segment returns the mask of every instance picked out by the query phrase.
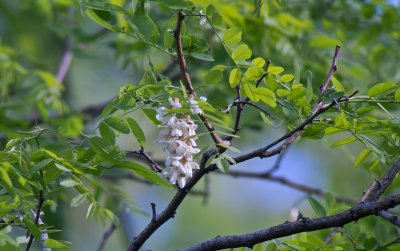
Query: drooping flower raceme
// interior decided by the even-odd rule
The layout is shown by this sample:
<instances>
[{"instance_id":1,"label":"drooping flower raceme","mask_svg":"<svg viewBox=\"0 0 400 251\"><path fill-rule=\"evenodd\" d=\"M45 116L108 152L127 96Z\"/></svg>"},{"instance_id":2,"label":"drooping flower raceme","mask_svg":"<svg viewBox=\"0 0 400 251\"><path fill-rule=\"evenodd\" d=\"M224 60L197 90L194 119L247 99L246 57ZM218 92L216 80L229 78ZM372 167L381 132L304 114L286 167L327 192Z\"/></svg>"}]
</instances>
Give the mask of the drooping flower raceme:
<instances>
[{"instance_id":1,"label":"drooping flower raceme","mask_svg":"<svg viewBox=\"0 0 400 251\"><path fill-rule=\"evenodd\" d=\"M182 115L178 118L176 114L167 113L165 107L161 107L157 109L157 114L156 118L161 122L160 128L161 128L158 139L158 142L162 144L163 150L168 154L165 163L165 168L162 173L162 175L168 178L170 183L174 184L178 183L179 188L183 188L186 184L187 179L191 178L193 173L193 169L199 169L199 165L193 161L193 155L201 151L196 147L197 145L195 141L197 139L195 130L197 129L197 125L191 120L189 115ZM190 109L192 113L202 114L202 111L194 99L189 99ZM182 106L178 98L169 98L169 102L172 108L181 108Z\"/></svg>"}]
</instances>

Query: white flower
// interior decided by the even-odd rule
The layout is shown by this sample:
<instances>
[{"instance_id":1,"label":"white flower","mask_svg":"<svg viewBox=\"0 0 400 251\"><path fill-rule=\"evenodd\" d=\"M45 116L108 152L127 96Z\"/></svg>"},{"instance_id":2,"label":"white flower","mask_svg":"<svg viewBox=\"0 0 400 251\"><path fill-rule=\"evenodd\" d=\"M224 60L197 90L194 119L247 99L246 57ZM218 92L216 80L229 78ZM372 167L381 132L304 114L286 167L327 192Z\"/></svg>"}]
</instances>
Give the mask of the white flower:
<instances>
[{"instance_id":1,"label":"white flower","mask_svg":"<svg viewBox=\"0 0 400 251\"><path fill-rule=\"evenodd\" d=\"M207 22L207 18L203 15L203 11L201 10L199 11L200 17L199 25L200 24L202 26Z\"/></svg>"},{"instance_id":2,"label":"white flower","mask_svg":"<svg viewBox=\"0 0 400 251\"><path fill-rule=\"evenodd\" d=\"M190 109L190 110L192 113L193 114L202 114L203 112L199 106L198 107L198 103L197 101L193 99L189 99Z\"/></svg>"},{"instance_id":3,"label":"white flower","mask_svg":"<svg viewBox=\"0 0 400 251\"><path fill-rule=\"evenodd\" d=\"M157 118L161 123L159 136L157 141L162 144L163 150L168 154L165 163L165 167L162 173L164 177L168 178L170 183L174 184L178 183L179 188L183 188L186 184L187 179L192 177L193 173L193 169L199 169L199 165L193 161L193 155L200 152L200 149L196 148L197 145L194 139L197 139L195 130L197 129L197 125L191 120L189 115L169 114L165 112L167 108L163 107L157 108ZM197 113L202 113L202 110L198 107L198 102L193 99L189 99L190 109ZM170 105L174 108L180 108L182 105L178 98L168 98ZM203 96L201 100L206 100Z\"/></svg>"},{"instance_id":4,"label":"white flower","mask_svg":"<svg viewBox=\"0 0 400 251\"><path fill-rule=\"evenodd\" d=\"M179 100L179 99L175 97L173 98L169 97L169 102L173 108L181 108L182 106L182 105Z\"/></svg>"},{"instance_id":5,"label":"white flower","mask_svg":"<svg viewBox=\"0 0 400 251\"><path fill-rule=\"evenodd\" d=\"M160 107L156 110L157 112L156 119L160 121L163 121L164 117L166 114L166 113L162 111L167 109L164 107Z\"/></svg>"}]
</instances>

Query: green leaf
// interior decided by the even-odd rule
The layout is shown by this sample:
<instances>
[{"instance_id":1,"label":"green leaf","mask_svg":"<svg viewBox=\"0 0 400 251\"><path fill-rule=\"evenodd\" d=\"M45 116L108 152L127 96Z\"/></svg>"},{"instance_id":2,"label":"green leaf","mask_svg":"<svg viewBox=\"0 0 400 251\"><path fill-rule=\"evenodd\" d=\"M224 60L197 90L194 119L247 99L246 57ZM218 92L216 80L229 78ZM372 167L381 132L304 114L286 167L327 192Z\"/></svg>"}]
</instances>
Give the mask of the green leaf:
<instances>
[{"instance_id":1,"label":"green leaf","mask_svg":"<svg viewBox=\"0 0 400 251\"><path fill-rule=\"evenodd\" d=\"M331 81L337 92L345 92L345 90L343 86L339 80L338 80L333 76L332 75Z\"/></svg>"},{"instance_id":2,"label":"green leaf","mask_svg":"<svg viewBox=\"0 0 400 251\"><path fill-rule=\"evenodd\" d=\"M334 48L336 45L340 45L341 44L340 40L330 37L326 35L318 35L316 36L310 40L310 46L315 47L330 47Z\"/></svg>"},{"instance_id":3,"label":"green leaf","mask_svg":"<svg viewBox=\"0 0 400 251\"><path fill-rule=\"evenodd\" d=\"M84 7L91 9L107 11L112 12L117 12L126 15L130 15L128 11L127 11L122 7L110 3L104 2L98 1L100 2L89 1L91 2L84 2Z\"/></svg>"},{"instance_id":4,"label":"green leaf","mask_svg":"<svg viewBox=\"0 0 400 251\"><path fill-rule=\"evenodd\" d=\"M157 120L156 116L157 114L156 110L152 109L142 109L143 114L155 125L160 125L161 122Z\"/></svg>"},{"instance_id":5,"label":"green leaf","mask_svg":"<svg viewBox=\"0 0 400 251\"><path fill-rule=\"evenodd\" d=\"M371 97L383 96L388 94L398 87L397 86L395 83L380 83L371 87L368 92L368 96Z\"/></svg>"},{"instance_id":6,"label":"green leaf","mask_svg":"<svg viewBox=\"0 0 400 251\"><path fill-rule=\"evenodd\" d=\"M220 70L210 70L204 77L204 83L209 84L217 84L221 80L223 76L223 72Z\"/></svg>"},{"instance_id":7,"label":"green leaf","mask_svg":"<svg viewBox=\"0 0 400 251\"><path fill-rule=\"evenodd\" d=\"M344 145L357 141L357 138L351 137L352 138L347 138L339 140L335 142L330 146L332 147L336 147Z\"/></svg>"},{"instance_id":8,"label":"green leaf","mask_svg":"<svg viewBox=\"0 0 400 251\"><path fill-rule=\"evenodd\" d=\"M84 125L82 119L77 116L72 116L64 120L63 123L59 129L57 130L63 135L69 137L79 137L80 134L84 128Z\"/></svg>"},{"instance_id":9,"label":"green leaf","mask_svg":"<svg viewBox=\"0 0 400 251\"><path fill-rule=\"evenodd\" d=\"M284 68L283 67L275 66L271 66L273 67L269 67L268 70L268 74L274 74L274 75L282 73L284 70Z\"/></svg>"},{"instance_id":10,"label":"green leaf","mask_svg":"<svg viewBox=\"0 0 400 251\"><path fill-rule=\"evenodd\" d=\"M134 171L137 175L149 180L150 181L161 186L167 187L168 188L172 188L172 185L165 179L159 176L159 174L149 169L149 167L144 166L140 164L133 162L124 161L117 164L116 167L129 169Z\"/></svg>"},{"instance_id":11,"label":"green leaf","mask_svg":"<svg viewBox=\"0 0 400 251\"><path fill-rule=\"evenodd\" d=\"M132 24L136 34L143 38L145 40L154 43L156 42L159 35L159 32L157 26L154 22L149 16L144 15L140 15L138 16L134 16L131 23Z\"/></svg>"},{"instance_id":12,"label":"green leaf","mask_svg":"<svg viewBox=\"0 0 400 251\"><path fill-rule=\"evenodd\" d=\"M228 44L238 44L241 40L242 33L242 29L239 27L233 27L224 32L223 37L223 41Z\"/></svg>"},{"instance_id":13,"label":"green leaf","mask_svg":"<svg viewBox=\"0 0 400 251\"><path fill-rule=\"evenodd\" d=\"M112 163L114 163L119 156L118 155L114 150L115 148L107 142L101 138L97 136L94 136L89 139L90 146L92 147L94 151L98 153L100 157Z\"/></svg>"},{"instance_id":14,"label":"green leaf","mask_svg":"<svg viewBox=\"0 0 400 251\"><path fill-rule=\"evenodd\" d=\"M230 156L226 154L221 154L222 158L226 159L226 160L232 164L236 164L236 161Z\"/></svg>"},{"instance_id":15,"label":"green leaf","mask_svg":"<svg viewBox=\"0 0 400 251\"><path fill-rule=\"evenodd\" d=\"M343 111L336 117L335 122L335 126L338 127L344 127L346 129L350 127L351 126L350 122L348 122L346 118L346 115Z\"/></svg>"},{"instance_id":16,"label":"green leaf","mask_svg":"<svg viewBox=\"0 0 400 251\"><path fill-rule=\"evenodd\" d=\"M214 57L213 59L212 55L204 53L191 53L190 55L195 58L201 60L210 62L214 61Z\"/></svg>"},{"instance_id":17,"label":"green leaf","mask_svg":"<svg viewBox=\"0 0 400 251\"><path fill-rule=\"evenodd\" d=\"M86 219L88 219L92 213L96 210L96 206L95 203L91 203L88 207L86 214Z\"/></svg>"},{"instance_id":18,"label":"green leaf","mask_svg":"<svg viewBox=\"0 0 400 251\"><path fill-rule=\"evenodd\" d=\"M215 65L212 69L211 67L211 71L217 70L222 71L226 70L227 66L223 65Z\"/></svg>"},{"instance_id":19,"label":"green leaf","mask_svg":"<svg viewBox=\"0 0 400 251\"><path fill-rule=\"evenodd\" d=\"M325 134L325 130L327 127L326 125L318 124L312 124L308 126L307 126L303 133L302 132L301 137L307 137L313 139L321 139Z\"/></svg>"},{"instance_id":20,"label":"green leaf","mask_svg":"<svg viewBox=\"0 0 400 251\"><path fill-rule=\"evenodd\" d=\"M105 140L106 141L111 144L115 144L115 134L114 132L106 123L102 122L99 126L99 130L101 138Z\"/></svg>"},{"instance_id":21,"label":"green leaf","mask_svg":"<svg viewBox=\"0 0 400 251\"><path fill-rule=\"evenodd\" d=\"M69 188L69 187L73 187L79 184L80 183L78 183L75 181L71 179L67 179L60 182L60 184L61 186Z\"/></svg>"},{"instance_id":22,"label":"green leaf","mask_svg":"<svg viewBox=\"0 0 400 251\"><path fill-rule=\"evenodd\" d=\"M52 239L46 239L45 242L44 241L46 247L56 249L68 249L70 247L71 243L64 241L60 241Z\"/></svg>"},{"instance_id":23,"label":"green leaf","mask_svg":"<svg viewBox=\"0 0 400 251\"><path fill-rule=\"evenodd\" d=\"M244 92L249 99L254 102L258 102L259 98L258 99L258 95L254 95L253 91L252 90L252 85L246 82L242 84Z\"/></svg>"},{"instance_id":24,"label":"green leaf","mask_svg":"<svg viewBox=\"0 0 400 251\"><path fill-rule=\"evenodd\" d=\"M112 117L107 118L104 122L109 126L117 131L122 132L120 133L128 134L130 133L130 129L126 122L124 117L110 116Z\"/></svg>"},{"instance_id":25,"label":"green leaf","mask_svg":"<svg viewBox=\"0 0 400 251\"><path fill-rule=\"evenodd\" d=\"M257 95L260 100L269 106L273 108L276 107L276 98L274 92L267 88L263 87L258 87L258 88L251 86L251 89L255 95Z\"/></svg>"},{"instance_id":26,"label":"green leaf","mask_svg":"<svg viewBox=\"0 0 400 251\"><path fill-rule=\"evenodd\" d=\"M266 251L278 251L277 245L275 243L271 242L267 245L267 246L265 250Z\"/></svg>"},{"instance_id":27,"label":"green leaf","mask_svg":"<svg viewBox=\"0 0 400 251\"><path fill-rule=\"evenodd\" d=\"M48 72L38 70L34 72L34 73L41 78L48 87L50 89L56 89L61 91L64 90L64 86L60 83L54 75Z\"/></svg>"},{"instance_id":28,"label":"green leaf","mask_svg":"<svg viewBox=\"0 0 400 251\"><path fill-rule=\"evenodd\" d=\"M285 83L288 82L292 81L294 78L295 77L291 74L285 74L281 76L280 81Z\"/></svg>"},{"instance_id":29,"label":"green leaf","mask_svg":"<svg viewBox=\"0 0 400 251\"><path fill-rule=\"evenodd\" d=\"M250 58L252 54L252 52L248 45L246 44L241 44L236 48L232 54L232 58L237 61L238 60L245 60Z\"/></svg>"},{"instance_id":30,"label":"green leaf","mask_svg":"<svg viewBox=\"0 0 400 251\"><path fill-rule=\"evenodd\" d=\"M163 38L163 42L164 46L166 49L170 49L172 46L174 42L174 38L172 34L170 33L172 32L166 31L164 34Z\"/></svg>"},{"instance_id":31,"label":"green leaf","mask_svg":"<svg viewBox=\"0 0 400 251\"><path fill-rule=\"evenodd\" d=\"M134 9L134 15L137 16L142 16L146 14L145 5L145 1L147 0L138 0Z\"/></svg>"},{"instance_id":32,"label":"green leaf","mask_svg":"<svg viewBox=\"0 0 400 251\"><path fill-rule=\"evenodd\" d=\"M244 79L248 80L257 80L262 76L264 72L262 68L255 66L250 66L246 71L244 75Z\"/></svg>"},{"instance_id":33,"label":"green leaf","mask_svg":"<svg viewBox=\"0 0 400 251\"><path fill-rule=\"evenodd\" d=\"M253 58L252 62L254 65L260 68L264 66L265 64L265 60L263 58L259 57L258 57L254 59Z\"/></svg>"},{"instance_id":34,"label":"green leaf","mask_svg":"<svg viewBox=\"0 0 400 251\"><path fill-rule=\"evenodd\" d=\"M68 168L60 164L56 163L55 162L55 167L60 170L64 172L70 172L73 171Z\"/></svg>"},{"instance_id":35,"label":"green leaf","mask_svg":"<svg viewBox=\"0 0 400 251\"><path fill-rule=\"evenodd\" d=\"M0 169L0 177L3 182L9 187L12 187L13 185L11 180L6 170L2 167Z\"/></svg>"},{"instance_id":36,"label":"green leaf","mask_svg":"<svg viewBox=\"0 0 400 251\"><path fill-rule=\"evenodd\" d=\"M331 193L327 192L325 197L326 201L327 210L329 214L333 214L337 212L337 204L335 196Z\"/></svg>"},{"instance_id":37,"label":"green leaf","mask_svg":"<svg viewBox=\"0 0 400 251\"><path fill-rule=\"evenodd\" d=\"M54 160L51 159L44 159L34 164L29 171L29 174L32 175L48 165Z\"/></svg>"},{"instance_id":38,"label":"green leaf","mask_svg":"<svg viewBox=\"0 0 400 251\"><path fill-rule=\"evenodd\" d=\"M206 11L206 15L211 17L216 11L216 7L215 9L214 5L211 4L207 6Z\"/></svg>"},{"instance_id":39,"label":"green leaf","mask_svg":"<svg viewBox=\"0 0 400 251\"><path fill-rule=\"evenodd\" d=\"M234 68L230 73L229 79L229 83L232 88L233 88L238 84L240 83L242 74L239 68Z\"/></svg>"},{"instance_id":40,"label":"green leaf","mask_svg":"<svg viewBox=\"0 0 400 251\"><path fill-rule=\"evenodd\" d=\"M84 202L87 196L86 194L79 194L76 196L71 200L70 207L77 207Z\"/></svg>"},{"instance_id":41,"label":"green leaf","mask_svg":"<svg viewBox=\"0 0 400 251\"><path fill-rule=\"evenodd\" d=\"M143 131L137 122L133 119L128 117L127 120L127 122L133 134L140 145L140 146L144 147L146 144L146 140L145 135Z\"/></svg>"},{"instance_id":42,"label":"green leaf","mask_svg":"<svg viewBox=\"0 0 400 251\"><path fill-rule=\"evenodd\" d=\"M39 239L41 235L41 233L38 227L35 223L34 221L29 218L24 218L23 221L29 230L32 235L33 235L35 239Z\"/></svg>"},{"instance_id":43,"label":"green leaf","mask_svg":"<svg viewBox=\"0 0 400 251\"><path fill-rule=\"evenodd\" d=\"M399 101L400 99L400 88L396 90L398 91L395 92L395 96L394 97L396 101Z\"/></svg>"},{"instance_id":44,"label":"green leaf","mask_svg":"<svg viewBox=\"0 0 400 251\"><path fill-rule=\"evenodd\" d=\"M322 217L326 216L326 211L322 205L315 199L310 196L308 196L307 199L309 203L318 217Z\"/></svg>"},{"instance_id":45,"label":"green leaf","mask_svg":"<svg viewBox=\"0 0 400 251\"><path fill-rule=\"evenodd\" d=\"M287 98L289 99L287 100L297 100L305 96L307 91L302 85L296 85L298 84L294 85L293 84L293 88L290 92L290 93Z\"/></svg>"},{"instance_id":46,"label":"green leaf","mask_svg":"<svg viewBox=\"0 0 400 251\"><path fill-rule=\"evenodd\" d=\"M359 166L364 162L371 152L371 150L367 148L366 148L361 151L360 152L356 157L354 163L355 167L358 167Z\"/></svg>"},{"instance_id":47,"label":"green leaf","mask_svg":"<svg viewBox=\"0 0 400 251\"><path fill-rule=\"evenodd\" d=\"M313 92L312 77L313 77L312 72L308 71L307 78L307 85L306 89L307 89L306 93L307 101L310 102L312 101L314 93Z\"/></svg>"},{"instance_id":48,"label":"green leaf","mask_svg":"<svg viewBox=\"0 0 400 251\"><path fill-rule=\"evenodd\" d=\"M95 22L105 28L111 31L115 32L119 32L122 30L117 25L113 25L107 22L105 15L107 12L109 16L109 14L108 12L100 10L90 9L89 8L85 10L85 13Z\"/></svg>"},{"instance_id":49,"label":"green leaf","mask_svg":"<svg viewBox=\"0 0 400 251\"><path fill-rule=\"evenodd\" d=\"M217 158L215 159L214 159L212 163L216 165L219 170L224 173L228 172L230 166L229 162L225 159L221 158Z\"/></svg>"}]
</instances>

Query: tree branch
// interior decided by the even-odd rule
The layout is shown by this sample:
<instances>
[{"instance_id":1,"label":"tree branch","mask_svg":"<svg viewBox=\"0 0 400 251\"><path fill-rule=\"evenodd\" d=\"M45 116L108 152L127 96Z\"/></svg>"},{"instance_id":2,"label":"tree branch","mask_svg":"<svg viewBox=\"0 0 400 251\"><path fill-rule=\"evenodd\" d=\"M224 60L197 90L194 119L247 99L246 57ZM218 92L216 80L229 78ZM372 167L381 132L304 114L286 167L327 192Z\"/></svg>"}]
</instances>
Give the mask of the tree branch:
<instances>
[{"instance_id":1,"label":"tree branch","mask_svg":"<svg viewBox=\"0 0 400 251\"><path fill-rule=\"evenodd\" d=\"M297 183L286 178L282 177L278 177L273 175L269 172L262 173L258 173L239 171L230 171L226 173L219 172L217 173L240 178L252 178L261 179L278 183L308 194L319 195L317 196L325 197L327 193L321 189L312 187L307 185ZM335 195L336 200L348 204L355 204L357 201L353 199L338 195Z\"/></svg>"},{"instance_id":2,"label":"tree branch","mask_svg":"<svg viewBox=\"0 0 400 251\"><path fill-rule=\"evenodd\" d=\"M182 11L178 11L177 16L177 20L176 27L174 31L174 36L176 44L177 56L181 72L189 97L196 97L196 94L193 88L190 76L187 70L187 66L182 46L181 33L181 29L183 21L185 18L185 13ZM229 145L229 141L224 141L215 131L215 129L208 120L204 114L198 114L202 122L206 128L209 132L214 142L217 144Z\"/></svg>"},{"instance_id":3,"label":"tree branch","mask_svg":"<svg viewBox=\"0 0 400 251\"><path fill-rule=\"evenodd\" d=\"M113 222L104 233L102 238L101 241L100 245L98 249L98 251L103 251L107 242L116 229L116 226Z\"/></svg>"},{"instance_id":4,"label":"tree branch","mask_svg":"<svg viewBox=\"0 0 400 251\"><path fill-rule=\"evenodd\" d=\"M145 151L143 147L141 147L141 149L137 151L130 151L129 154L134 154L142 156L147 160L152 170L156 172L161 172L162 170L162 169L157 162L158 161L153 160L150 155L146 152Z\"/></svg>"},{"instance_id":5,"label":"tree branch","mask_svg":"<svg viewBox=\"0 0 400 251\"><path fill-rule=\"evenodd\" d=\"M321 96L322 94L326 89L332 77L334 72L336 72L338 68L337 64L339 56L339 52L341 47L338 44L335 49L335 52L333 57L331 66L328 74L325 80L321 86L320 87L320 92Z\"/></svg>"},{"instance_id":6,"label":"tree branch","mask_svg":"<svg viewBox=\"0 0 400 251\"><path fill-rule=\"evenodd\" d=\"M335 227L341 227L351 222L353 222L365 217L376 214L380 211L395 207L400 204L400 195L394 195L379 201L371 202L362 202L351 208L335 215L312 219L308 219L308 218L293 222L288 222L266 229L251 233L241 235L223 236L216 237L212 239L182 250L189 251L203 251L210 250L210 251L230 248L243 247L251 247L258 243L303 232L308 232Z\"/></svg>"}]
</instances>

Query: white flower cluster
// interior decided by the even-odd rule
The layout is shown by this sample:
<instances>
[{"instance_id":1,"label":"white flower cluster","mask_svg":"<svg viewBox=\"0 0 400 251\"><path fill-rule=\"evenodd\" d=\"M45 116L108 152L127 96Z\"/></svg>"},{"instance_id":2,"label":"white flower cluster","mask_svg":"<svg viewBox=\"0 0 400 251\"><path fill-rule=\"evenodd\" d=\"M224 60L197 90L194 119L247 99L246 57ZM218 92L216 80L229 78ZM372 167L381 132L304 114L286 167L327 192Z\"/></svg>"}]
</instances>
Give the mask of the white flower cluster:
<instances>
[{"instance_id":1,"label":"white flower cluster","mask_svg":"<svg viewBox=\"0 0 400 251\"><path fill-rule=\"evenodd\" d=\"M167 154L167 158L165 164L165 169L163 170L162 175L168 178L170 183L175 184L177 181L180 188L184 187L188 178L192 177L193 169L199 169L199 165L193 161L193 155L200 152L195 141L197 139L195 130L197 129L197 125L191 120L189 115L183 115L179 118L174 114L168 114L164 111L166 107L161 107L157 109L157 118L161 123L161 130L159 135L158 142L162 143L163 149ZM202 111L194 99L189 99L190 109L192 113L202 114ZM182 106L178 98L168 98L172 108L181 108Z\"/></svg>"}]
</instances>

